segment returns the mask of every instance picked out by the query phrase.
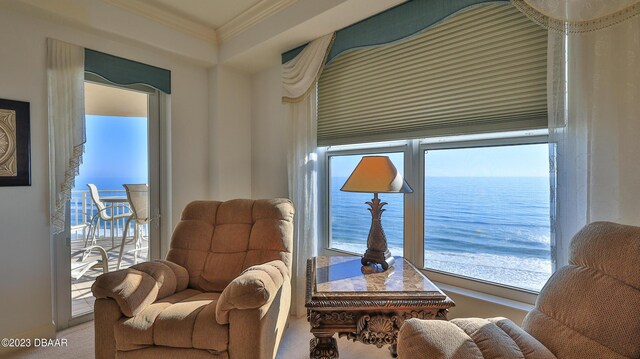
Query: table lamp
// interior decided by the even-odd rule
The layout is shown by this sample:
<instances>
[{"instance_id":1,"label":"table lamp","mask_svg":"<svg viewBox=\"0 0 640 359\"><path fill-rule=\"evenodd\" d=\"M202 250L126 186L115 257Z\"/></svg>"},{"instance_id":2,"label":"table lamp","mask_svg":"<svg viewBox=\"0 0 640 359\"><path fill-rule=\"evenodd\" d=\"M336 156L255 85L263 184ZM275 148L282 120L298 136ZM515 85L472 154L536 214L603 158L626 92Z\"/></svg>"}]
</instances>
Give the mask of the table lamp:
<instances>
[{"instance_id":1,"label":"table lamp","mask_svg":"<svg viewBox=\"0 0 640 359\"><path fill-rule=\"evenodd\" d=\"M353 172L342 187L340 191L353 192L359 192L374 193L373 199L365 203L370 206L369 210L372 216L372 222L367 241L367 249L361 260L362 264L365 266L371 263L380 264L385 271L394 264L394 259L389 251L385 234L381 224L381 215L384 210L383 207L388 203L379 201L378 193L413 193L412 189L398 172L388 156L363 156Z\"/></svg>"}]
</instances>

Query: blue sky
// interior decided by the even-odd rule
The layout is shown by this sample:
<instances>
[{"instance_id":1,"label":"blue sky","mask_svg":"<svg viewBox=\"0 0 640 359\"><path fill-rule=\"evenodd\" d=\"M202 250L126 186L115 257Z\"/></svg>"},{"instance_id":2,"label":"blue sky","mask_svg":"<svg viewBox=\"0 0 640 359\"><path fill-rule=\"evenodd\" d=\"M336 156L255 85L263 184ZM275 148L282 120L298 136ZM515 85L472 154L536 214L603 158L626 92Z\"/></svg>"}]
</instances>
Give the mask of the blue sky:
<instances>
[{"instance_id":1,"label":"blue sky","mask_svg":"<svg viewBox=\"0 0 640 359\"><path fill-rule=\"evenodd\" d=\"M425 157L425 164L428 176L435 177L549 177L549 167L548 144L539 144L460 149L434 150L429 151Z\"/></svg>"},{"instance_id":2,"label":"blue sky","mask_svg":"<svg viewBox=\"0 0 640 359\"><path fill-rule=\"evenodd\" d=\"M135 179L138 183L142 179L146 179L148 175L148 161L147 150L148 144L147 119L143 117L123 117L86 115L86 136L87 140L83 157L83 162L80 168L80 174L76 180L76 188L85 184L88 179L93 181L97 178L120 178Z\"/></svg>"},{"instance_id":3,"label":"blue sky","mask_svg":"<svg viewBox=\"0 0 640 359\"><path fill-rule=\"evenodd\" d=\"M425 157L425 166L428 177L548 177L549 171L548 144L533 144L529 145L506 146L460 149L430 150ZM362 157L358 155L349 156L332 156L331 161L331 175L337 177L348 177ZM403 173L403 153L389 153L390 158L399 171Z\"/></svg>"}]
</instances>

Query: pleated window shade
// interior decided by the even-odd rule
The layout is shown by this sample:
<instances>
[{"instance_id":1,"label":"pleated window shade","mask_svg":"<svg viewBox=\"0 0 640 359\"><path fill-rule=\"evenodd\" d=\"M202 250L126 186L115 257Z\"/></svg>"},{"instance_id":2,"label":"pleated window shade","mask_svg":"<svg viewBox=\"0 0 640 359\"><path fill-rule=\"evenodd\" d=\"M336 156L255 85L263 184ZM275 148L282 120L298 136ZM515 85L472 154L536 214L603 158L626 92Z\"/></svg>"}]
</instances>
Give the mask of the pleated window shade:
<instances>
[{"instance_id":1,"label":"pleated window shade","mask_svg":"<svg viewBox=\"0 0 640 359\"><path fill-rule=\"evenodd\" d=\"M450 135L547 128L547 101L546 84L547 62L547 30L534 23L510 4L491 4L476 7L458 14L406 40L381 47L355 50L340 56L326 66L318 84L318 142L320 146Z\"/></svg>"}]
</instances>

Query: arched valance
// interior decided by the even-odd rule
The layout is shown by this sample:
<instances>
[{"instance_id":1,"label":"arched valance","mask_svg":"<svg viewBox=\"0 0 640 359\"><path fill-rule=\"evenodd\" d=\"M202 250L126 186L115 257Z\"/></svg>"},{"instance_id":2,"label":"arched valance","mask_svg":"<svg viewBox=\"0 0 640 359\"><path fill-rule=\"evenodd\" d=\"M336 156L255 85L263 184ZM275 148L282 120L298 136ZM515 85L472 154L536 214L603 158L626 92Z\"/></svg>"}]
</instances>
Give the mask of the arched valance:
<instances>
[{"instance_id":1,"label":"arched valance","mask_svg":"<svg viewBox=\"0 0 640 359\"><path fill-rule=\"evenodd\" d=\"M122 85L127 85L142 84L150 86L168 94L171 94L171 72L168 70L149 65L104 53L89 49L85 49L85 72L97 75L115 84Z\"/></svg>"},{"instance_id":2,"label":"arched valance","mask_svg":"<svg viewBox=\"0 0 640 359\"><path fill-rule=\"evenodd\" d=\"M545 128L547 124L547 31L533 22L507 2L479 6L460 12L437 25L404 40L383 46L356 49L338 57L326 66L318 84L318 144L326 146L427 137L506 131L516 131Z\"/></svg>"},{"instance_id":3,"label":"arched valance","mask_svg":"<svg viewBox=\"0 0 640 359\"><path fill-rule=\"evenodd\" d=\"M394 42L415 34L441 21L455 13L470 6L491 2L509 2L506 0L412 0L337 31L334 43L327 57L327 62L331 62L337 56L351 49L380 45ZM306 44L282 54L282 64L294 58L306 45Z\"/></svg>"}]
</instances>

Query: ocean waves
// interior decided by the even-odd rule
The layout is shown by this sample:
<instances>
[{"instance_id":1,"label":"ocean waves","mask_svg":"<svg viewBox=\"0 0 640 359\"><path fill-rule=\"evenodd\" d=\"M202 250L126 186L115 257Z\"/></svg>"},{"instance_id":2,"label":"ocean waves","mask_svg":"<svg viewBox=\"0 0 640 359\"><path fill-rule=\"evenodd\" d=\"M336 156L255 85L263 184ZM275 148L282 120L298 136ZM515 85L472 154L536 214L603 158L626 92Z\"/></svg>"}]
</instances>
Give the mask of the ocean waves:
<instances>
[{"instance_id":1,"label":"ocean waves","mask_svg":"<svg viewBox=\"0 0 640 359\"><path fill-rule=\"evenodd\" d=\"M427 177L425 181L424 230L425 267L489 281L538 291L552 272L549 213L549 188L548 177ZM366 241L371 221L370 215L364 202L370 200L372 194L339 192L342 180L332 180L331 203L331 246L362 254L366 246ZM380 194L381 200L388 202L382 220L392 255L402 255L404 232L404 197L399 195Z\"/></svg>"}]
</instances>

